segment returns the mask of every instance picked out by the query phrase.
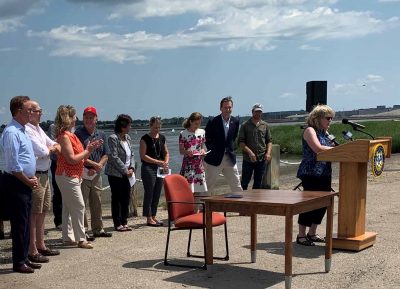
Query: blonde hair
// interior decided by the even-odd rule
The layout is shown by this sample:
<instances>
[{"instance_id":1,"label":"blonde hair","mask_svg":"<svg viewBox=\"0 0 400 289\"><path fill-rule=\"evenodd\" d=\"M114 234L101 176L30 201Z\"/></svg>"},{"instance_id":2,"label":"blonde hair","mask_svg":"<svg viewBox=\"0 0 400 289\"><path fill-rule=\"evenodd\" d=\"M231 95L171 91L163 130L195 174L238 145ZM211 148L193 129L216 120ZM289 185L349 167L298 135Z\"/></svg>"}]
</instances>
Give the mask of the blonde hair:
<instances>
[{"instance_id":1,"label":"blonde hair","mask_svg":"<svg viewBox=\"0 0 400 289\"><path fill-rule=\"evenodd\" d=\"M55 125L55 133L56 137L61 133L68 129L71 124L74 120L74 116L76 115L76 111L74 107L70 105L60 105L57 110L57 111L54 123Z\"/></svg>"},{"instance_id":2,"label":"blonde hair","mask_svg":"<svg viewBox=\"0 0 400 289\"><path fill-rule=\"evenodd\" d=\"M189 117L184 120L183 124L182 124L185 129L188 129L193 121L201 120L202 118L202 114L198 112L193 112Z\"/></svg>"},{"instance_id":3,"label":"blonde hair","mask_svg":"<svg viewBox=\"0 0 400 289\"><path fill-rule=\"evenodd\" d=\"M320 121L322 119L329 116L333 118L335 115L335 113L333 109L327 105L318 105L313 108L313 109L309 114L306 120L306 124L309 126L314 128L318 130L323 130Z\"/></svg>"}]
</instances>

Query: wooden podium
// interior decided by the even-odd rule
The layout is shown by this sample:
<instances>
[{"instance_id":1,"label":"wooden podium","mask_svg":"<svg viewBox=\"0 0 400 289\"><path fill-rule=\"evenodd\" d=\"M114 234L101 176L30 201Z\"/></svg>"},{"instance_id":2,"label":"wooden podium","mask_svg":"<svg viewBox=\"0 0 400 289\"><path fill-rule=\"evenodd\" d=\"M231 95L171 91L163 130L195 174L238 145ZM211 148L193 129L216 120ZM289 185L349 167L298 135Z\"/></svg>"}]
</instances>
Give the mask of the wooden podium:
<instances>
[{"instance_id":1,"label":"wooden podium","mask_svg":"<svg viewBox=\"0 0 400 289\"><path fill-rule=\"evenodd\" d=\"M368 163L373 154L374 147L379 144L383 146L386 158L390 158L392 141L391 137L384 137L373 140L369 140L363 139L350 142L319 153L317 155L317 161L340 162L339 189L338 228L337 234L333 234L333 248L346 250L359 251L373 245L375 242L377 233L373 232L365 232L366 206L367 177L368 171Z\"/></svg>"}]
</instances>

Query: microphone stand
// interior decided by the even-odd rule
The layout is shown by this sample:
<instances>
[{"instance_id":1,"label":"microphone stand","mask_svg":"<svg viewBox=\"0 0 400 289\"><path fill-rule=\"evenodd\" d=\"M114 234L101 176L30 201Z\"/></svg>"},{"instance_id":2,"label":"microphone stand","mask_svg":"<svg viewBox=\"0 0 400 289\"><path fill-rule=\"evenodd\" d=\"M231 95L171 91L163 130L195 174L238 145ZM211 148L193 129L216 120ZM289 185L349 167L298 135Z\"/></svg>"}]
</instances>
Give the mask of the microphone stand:
<instances>
[{"instance_id":1,"label":"microphone stand","mask_svg":"<svg viewBox=\"0 0 400 289\"><path fill-rule=\"evenodd\" d=\"M375 140L375 137L369 133L364 131L360 129L355 126L353 126L353 128L354 130L365 134L369 136L374 140Z\"/></svg>"}]
</instances>

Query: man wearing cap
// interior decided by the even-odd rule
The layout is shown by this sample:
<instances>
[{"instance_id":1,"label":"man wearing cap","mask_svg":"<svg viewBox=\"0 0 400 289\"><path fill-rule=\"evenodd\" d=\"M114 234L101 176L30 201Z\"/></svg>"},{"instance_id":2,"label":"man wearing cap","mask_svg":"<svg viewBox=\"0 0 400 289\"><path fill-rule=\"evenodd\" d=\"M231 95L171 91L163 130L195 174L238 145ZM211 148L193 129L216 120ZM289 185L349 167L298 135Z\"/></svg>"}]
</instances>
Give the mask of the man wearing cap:
<instances>
[{"instance_id":1,"label":"man wearing cap","mask_svg":"<svg viewBox=\"0 0 400 289\"><path fill-rule=\"evenodd\" d=\"M97 119L97 111L95 107L89 106L84 109L83 118L83 126L78 127L75 131L75 133L85 148L89 142L99 139L103 139L103 145L93 151L84 163L84 172L81 187L86 209L89 204L91 219L91 227L94 237L111 237L112 234L104 231L102 219L101 194L102 183L101 172L108 159L106 147L106 135L103 131L99 131L96 127ZM84 223L86 228L88 228L87 214L85 213Z\"/></svg>"},{"instance_id":2,"label":"man wearing cap","mask_svg":"<svg viewBox=\"0 0 400 289\"><path fill-rule=\"evenodd\" d=\"M30 241L28 257L30 261L38 263L46 263L50 260L45 256L53 256L61 254L58 250L49 249L44 242L44 226L46 213L50 211L51 203L51 198L49 178L48 174L50 166L50 154L53 153L60 152L60 148L58 144L50 139L39 125L42 114L42 110L39 104L35 101L31 101L31 107L32 111L29 123L24 126L27 134L31 140L36 160L36 172L35 174L38 181L38 186L32 189L32 195L31 221L30 230Z\"/></svg>"},{"instance_id":3,"label":"man wearing cap","mask_svg":"<svg viewBox=\"0 0 400 289\"><path fill-rule=\"evenodd\" d=\"M262 120L262 114L263 106L257 102L252 108L252 117L241 125L239 132L239 145L243 152L242 174L241 185L243 190L247 190L248 185L252 177L254 170L254 176L253 189L260 189L262 186L262 180L265 173L267 163L269 163L271 159L272 141L270 130L266 122Z\"/></svg>"}]
</instances>

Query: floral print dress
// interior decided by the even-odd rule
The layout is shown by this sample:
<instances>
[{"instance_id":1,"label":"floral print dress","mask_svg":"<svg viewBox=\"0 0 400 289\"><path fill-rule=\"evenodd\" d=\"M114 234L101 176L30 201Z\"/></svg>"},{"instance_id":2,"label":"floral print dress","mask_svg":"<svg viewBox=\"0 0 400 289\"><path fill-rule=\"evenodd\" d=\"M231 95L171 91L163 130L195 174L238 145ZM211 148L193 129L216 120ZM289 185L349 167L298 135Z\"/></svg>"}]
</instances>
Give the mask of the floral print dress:
<instances>
[{"instance_id":1,"label":"floral print dress","mask_svg":"<svg viewBox=\"0 0 400 289\"><path fill-rule=\"evenodd\" d=\"M193 192L207 192L207 187L205 177L205 172L203 164L203 157L199 155L195 155L196 153L198 154L204 148L205 138L205 131L202 129L198 129L194 132L191 132L186 129L180 133L179 140L179 144L183 146L185 150L189 150L193 152L193 157L184 156L181 169L180 174L186 178Z\"/></svg>"}]
</instances>

